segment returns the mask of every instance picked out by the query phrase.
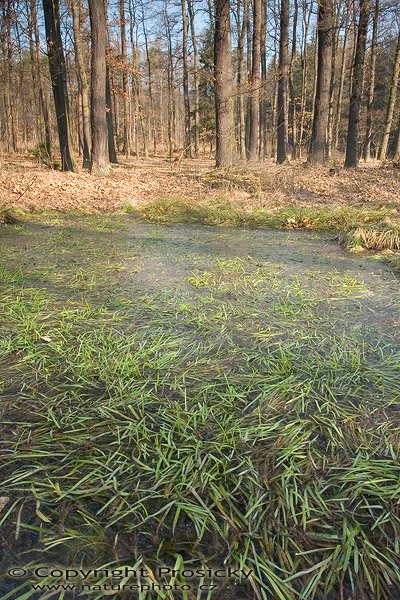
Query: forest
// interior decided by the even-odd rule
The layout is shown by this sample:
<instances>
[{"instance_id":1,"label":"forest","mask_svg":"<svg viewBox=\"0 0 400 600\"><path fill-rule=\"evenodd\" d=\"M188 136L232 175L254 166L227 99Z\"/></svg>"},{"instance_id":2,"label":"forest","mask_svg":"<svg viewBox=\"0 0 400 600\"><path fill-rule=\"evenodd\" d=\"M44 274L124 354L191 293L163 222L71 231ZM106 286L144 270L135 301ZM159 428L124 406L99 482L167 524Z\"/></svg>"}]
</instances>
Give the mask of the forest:
<instances>
[{"instance_id":1,"label":"forest","mask_svg":"<svg viewBox=\"0 0 400 600\"><path fill-rule=\"evenodd\" d=\"M398 0L0 0L0 599L5 600L396 600L400 599L400 9Z\"/></svg>"},{"instance_id":2,"label":"forest","mask_svg":"<svg viewBox=\"0 0 400 600\"><path fill-rule=\"evenodd\" d=\"M78 0L46 2L3 0L1 10L1 54L0 143L4 152L34 150L45 159L61 152L61 169L76 171L78 162L100 174L121 156L216 157L217 166L274 159L279 163L304 158L311 164L323 164L340 152L346 167L356 167L359 161L400 159L400 111L397 96L400 67L400 12L396 0L375 0L276 1L262 0L214 1L182 0L111 2L103 7L101 3Z\"/></svg>"}]
</instances>

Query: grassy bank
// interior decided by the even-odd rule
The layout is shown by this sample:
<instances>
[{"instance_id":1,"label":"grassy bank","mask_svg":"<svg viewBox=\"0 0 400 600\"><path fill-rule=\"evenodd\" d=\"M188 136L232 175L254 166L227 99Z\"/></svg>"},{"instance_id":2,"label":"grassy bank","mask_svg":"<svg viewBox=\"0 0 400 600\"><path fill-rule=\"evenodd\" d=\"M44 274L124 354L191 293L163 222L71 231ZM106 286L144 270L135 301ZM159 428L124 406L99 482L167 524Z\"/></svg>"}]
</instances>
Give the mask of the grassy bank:
<instances>
[{"instance_id":1,"label":"grassy bank","mask_svg":"<svg viewBox=\"0 0 400 600\"><path fill-rule=\"evenodd\" d=\"M139 209L128 205L112 214L118 219L118 215L128 214L142 222L167 225L184 224L230 227L267 228L287 230L298 229L336 233L341 244L349 250L357 252L365 250L381 253L384 261L397 273L399 272L400 232L400 220L398 208L391 205L376 204L332 205L309 207L298 207L290 206L274 209L255 208L251 206L241 207L234 203L226 200L216 199L193 203L183 198L165 197L148 203ZM56 223L66 215L93 215L93 211L87 212L83 206L80 210L62 211L7 209L0 211L0 220L7 224L15 224L32 221L47 223ZM387 252L394 254L388 258Z\"/></svg>"}]
</instances>

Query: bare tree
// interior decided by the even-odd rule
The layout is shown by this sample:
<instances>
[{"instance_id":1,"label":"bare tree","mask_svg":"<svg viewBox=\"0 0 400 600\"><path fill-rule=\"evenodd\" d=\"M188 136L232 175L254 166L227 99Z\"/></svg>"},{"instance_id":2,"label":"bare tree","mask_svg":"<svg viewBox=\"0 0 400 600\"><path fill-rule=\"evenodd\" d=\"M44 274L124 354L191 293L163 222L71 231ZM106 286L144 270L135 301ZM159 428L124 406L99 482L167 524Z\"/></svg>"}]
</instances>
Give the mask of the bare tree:
<instances>
[{"instance_id":1,"label":"bare tree","mask_svg":"<svg viewBox=\"0 0 400 600\"><path fill-rule=\"evenodd\" d=\"M82 45L81 32L81 13L82 7L81 0L71 0L71 8L73 19L73 26L77 72L81 98L83 139L83 168L90 168L90 118L89 95L89 87Z\"/></svg>"},{"instance_id":2,"label":"bare tree","mask_svg":"<svg viewBox=\"0 0 400 600\"><path fill-rule=\"evenodd\" d=\"M199 103L199 84L198 61L198 48L195 25L195 17L193 0L188 0L188 7L190 23L192 44L193 48L193 70L194 92L194 107L193 111L194 115L194 128L193 132L194 144L194 154L196 158L199 156L199 132L200 126Z\"/></svg>"},{"instance_id":3,"label":"bare tree","mask_svg":"<svg viewBox=\"0 0 400 600\"><path fill-rule=\"evenodd\" d=\"M106 67L106 95L105 99L106 103L106 121L107 127L108 149L109 162L113 164L117 164L118 162L116 150L115 139L114 113L115 101L113 103L113 99L111 87L110 69L108 65Z\"/></svg>"},{"instance_id":4,"label":"bare tree","mask_svg":"<svg viewBox=\"0 0 400 600\"><path fill-rule=\"evenodd\" d=\"M126 29L125 6L125 0L119 0L120 27L121 53L122 79L123 111L123 146L122 150L126 157L130 154L129 109L129 99L128 74L127 70Z\"/></svg>"},{"instance_id":5,"label":"bare tree","mask_svg":"<svg viewBox=\"0 0 400 600\"><path fill-rule=\"evenodd\" d=\"M388 102L386 112L385 124L382 142L379 155L379 160L385 160L386 156L393 119L397 93L400 71L400 32L399 32L395 56L393 65L391 81L390 85Z\"/></svg>"},{"instance_id":6,"label":"bare tree","mask_svg":"<svg viewBox=\"0 0 400 600\"><path fill-rule=\"evenodd\" d=\"M277 107L277 162L280 164L287 160L287 148L288 126L287 106L288 88L288 57L289 35L289 0L281 0L280 17L280 33L279 56L279 75L278 84Z\"/></svg>"},{"instance_id":7,"label":"bare tree","mask_svg":"<svg viewBox=\"0 0 400 600\"><path fill-rule=\"evenodd\" d=\"M105 6L103 0L89 0L89 6L91 26L91 40L92 46L91 69L91 121L92 143L91 170L95 175L109 175L110 169L106 112L106 64L107 36Z\"/></svg>"},{"instance_id":8,"label":"bare tree","mask_svg":"<svg viewBox=\"0 0 400 600\"><path fill-rule=\"evenodd\" d=\"M319 0L318 19L318 59L316 89L313 123L308 160L309 164L322 164L326 161L327 147L327 130L329 111L331 80L332 58L333 5L332 0Z\"/></svg>"},{"instance_id":9,"label":"bare tree","mask_svg":"<svg viewBox=\"0 0 400 600\"><path fill-rule=\"evenodd\" d=\"M62 43L60 21L59 0L43 0L43 4L48 54L50 73L56 114L58 130L59 143L61 155L61 166L63 171L78 171L73 148L69 114L66 65Z\"/></svg>"},{"instance_id":10,"label":"bare tree","mask_svg":"<svg viewBox=\"0 0 400 600\"><path fill-rule=\"evenodd\" d=\"M298 11L298 0L294 0L293 26L292 29L292 42L289 75L289 99L288 124L289 128L288 137L289 145L291 149L292 157L294 159L297 153L296 146L297 131L296 130L297 126L296 111L296 102L294 84L294 65L297 49L297 33Z\"/></svg>"},{"instance_id":11,"label":"bare tree","mask_svg":"<svg viewBox=\"0 0 400 600\"><path fill-rule=\"evenodd\" d=\"M30 0L30 13L35 42L36 65L37 71L37 78L39 97L39 102L43 120L45 132L45 141L47 154L51 159L52 147L52 142L50 118L48 105L46 95L44 90L43 77L41 70L41 48L38 23L37 17L36 4L35 0Z\"/></svg>"},{"instance_id":12,"label":"bare tree","mask_svg":"<svg viewBox=\"0 0 400 600\"><path fill-rule=\"evenodd\" d=\"M215 91L216 133L216 167L232 165L234 158L234 133L233 110L232 87L231 33L230 12L230 0L215 0L215 34L214 45Z\"/></svg>"},{"instance_id":13,"label":"bare tree","mask_svg":"<svg viewBox=\"0 0 400 600\"><path fill-rule=\"evenodd\" d=\"M185 129L184 152L185 156L191 156L191 119L190 108L189 85L188 51L188 28L187 13L186 0L181 0L182 30L182 50L183 72L183 86L184 108L184 114L185 112L184 121Z\"/></svg>"},{"instance_id":14,"label":"bare tree","mask_svg":"<svg viewBox=\"0 0 400 600\"><path fill-rule=\"evenodd\" d=\"M362 93L367 33L370 10L371 0L360 0L360 13L357 32L356 46L352 71L352 81L350 102L348 126L346 154L345 161L345 167L350 168L358 166L359 156L358 146L359 138L359 130L360 112Z\"/></svg>"},{"instance_id":15,"label":"bare tree","mask_svg":"<svg viewBox=\"0 0 400 600\"><path fill-rule=\"evenodd\" d=\"M371 149L373 125L373 110L375 86L376 56L377 58L377 41L379 18L379 14L380 4L379 0L375 0L375 4L373 20L373 25L371 49L370 55L369 78L369 82L367 102L367 110L366 129L364 147L364 159L368 162L371 158Z\"/></svg>"},{"instance_id":16,"label":"bare tree","mask_svg":"<svg viewBox=\"0 0 400 600\"><path fill-rule=\"evenodd\" d=\"M238 36L237 57L237 73L238 113L238 135L239 155L241 159L244 159L246 155L246 128L245 107L243 87L246 81L246 77L244 55L244 51L246 28L248 17L248 0L237 0L237 5L236 12Z\"/></svg>"},{"instance_id":17,"label":"bare tree","mask_svg":"<svg viewBox=\"0 0 400 600\"><path fill-rule=\"evenodd\" d=\"M258 146L260 119L260 66L261 44L262 10L262 0L254 0L253 5L253 28L252 51L251 93L250 98L249 133L247 156L248 160L253 161L258 160Z\"/></svg>"}]
</instances>

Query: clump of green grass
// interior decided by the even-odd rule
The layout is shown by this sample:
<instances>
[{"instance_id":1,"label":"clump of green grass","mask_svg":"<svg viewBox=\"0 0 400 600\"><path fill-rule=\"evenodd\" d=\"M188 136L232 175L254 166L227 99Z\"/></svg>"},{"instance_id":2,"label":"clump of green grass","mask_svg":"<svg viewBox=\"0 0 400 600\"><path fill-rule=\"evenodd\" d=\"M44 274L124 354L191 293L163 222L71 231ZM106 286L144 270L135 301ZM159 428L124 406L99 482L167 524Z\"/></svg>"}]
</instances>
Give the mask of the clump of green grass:
<instances>
[{"instance_id":1,"label":"clump of green grass","mask_svg":"<svg viewBox=\"0 0 400 600\"><path fill-rule=\"evenodd\" d=\"M389 266L396 274L400 275L400 256L396 255L398 256L385 257L384 260Z\"/></svg>"},{"instance_id":2,"label":"clump of green grass","mask_svg":"<svg viewBox=\"0 0 400 600\"><path fill-rule=\"evenodd\" d=\"M161 198L143 207L139 213L140 217L145 220L156 223L194 223L198 224L258 227L303 228L321 231L328 231L345 232L364 223L378 223L392 212L391 207L373 207L362 205L345 206L339 205L332 205L319 208L309 208L287 207L279 209L243 209L226 200L216 200L194 205L184 199L168 198Z\"/></svg>"},{"instance_id":3,"label":"clump of green grass","mask_svg":"<svg viewBox=\"0 0 400 600\"><path fill-rule=\"evenodd\" d=\"M143 207L140 213L140 217L147 221L155 223L184 223L214 225L240 225L245 219L243 215L231 204L227 202L217 202L206 204L194 205L182 199L167 198L165 199L159 199Z\"/></svg>"}]
</instances>

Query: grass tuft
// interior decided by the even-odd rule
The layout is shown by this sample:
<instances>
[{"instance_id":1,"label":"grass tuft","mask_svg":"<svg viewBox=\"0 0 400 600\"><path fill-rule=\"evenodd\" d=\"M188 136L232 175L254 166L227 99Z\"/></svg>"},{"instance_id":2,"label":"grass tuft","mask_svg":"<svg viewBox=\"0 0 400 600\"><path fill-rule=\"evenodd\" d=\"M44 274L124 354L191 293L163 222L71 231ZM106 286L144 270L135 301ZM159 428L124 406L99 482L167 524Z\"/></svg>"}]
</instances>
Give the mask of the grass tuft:
<instances>
[{"instance_id":1,"label":"grass tuft","mask_svg":"<svg viewBox=\"0 0 400 600\"><path fill-rule=\"evenodd\" d=\"M385 250L400 250L400 226L384 225L377 225L379 226L359 227L347 235L347 246L350 248L360 247L370 250L376 250L380 251Z\"/></svg>"}]
</instances>

